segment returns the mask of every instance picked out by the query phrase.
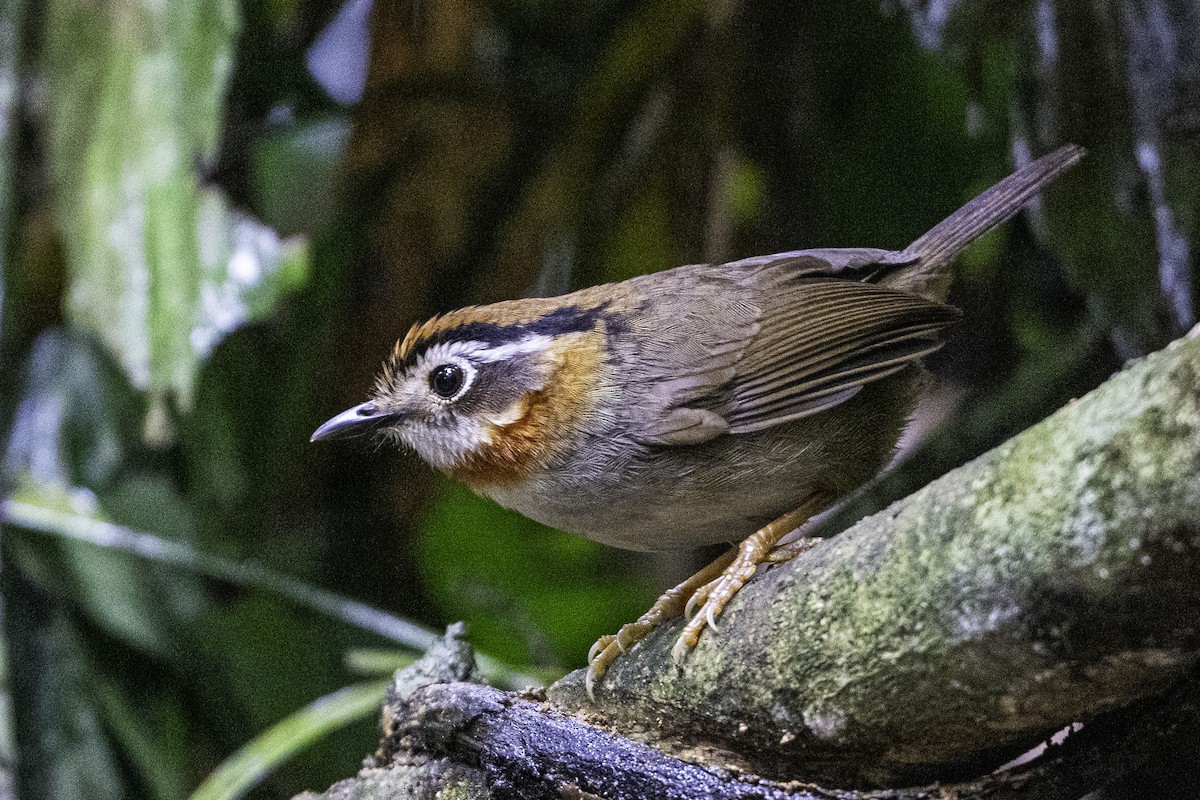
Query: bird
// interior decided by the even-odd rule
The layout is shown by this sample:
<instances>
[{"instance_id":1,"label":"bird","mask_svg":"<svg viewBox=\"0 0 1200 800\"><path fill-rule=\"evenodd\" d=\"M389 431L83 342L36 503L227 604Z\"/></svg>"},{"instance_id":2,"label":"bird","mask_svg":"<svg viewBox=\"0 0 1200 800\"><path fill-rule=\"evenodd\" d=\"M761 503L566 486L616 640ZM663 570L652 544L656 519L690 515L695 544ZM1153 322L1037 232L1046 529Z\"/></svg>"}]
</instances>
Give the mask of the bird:
<instances>
[{"instance_id":1,"label":"bird","mask_svg":"<svg viewBox=\"0 0 1200 800\"><path fill-rule=\"evenodd\" d=\"M311 441L361 435L414 451L428 464L477 492L542 523L630 551L664 551L740 542L695 575L664 593L641 618L598 640L588 655L586 686L590 696L612 662L657 626L678 616L688 618L672 650L679 663L762 564L788 560L820 540L804 537L781 545L779 540L865 483L889 463L926 381L921 359L939 349L961 312L946 303L953 259L971 242L1012 217L1044 187L1083 158L1083 148L1068 144L1028 164L989 188L900 251L859 247L797 250L715 264L692 264L548 298L516 299L451 311L414 325L389 354L367 400L318 426Z\"/></svg>"}]
</instances>

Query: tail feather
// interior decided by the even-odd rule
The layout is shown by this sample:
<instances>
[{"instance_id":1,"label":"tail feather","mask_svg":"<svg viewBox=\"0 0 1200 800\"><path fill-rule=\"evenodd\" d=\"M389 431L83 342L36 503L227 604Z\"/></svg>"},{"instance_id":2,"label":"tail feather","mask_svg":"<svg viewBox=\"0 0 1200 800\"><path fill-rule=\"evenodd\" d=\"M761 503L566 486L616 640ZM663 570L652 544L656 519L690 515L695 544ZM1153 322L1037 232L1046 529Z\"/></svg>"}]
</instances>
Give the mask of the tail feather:
<instances>
[{"instance_id":1,"label":"tail feather","mask_svg":"<svg viewBox=\"0 0 1200 800\"><path fill-rule=\"evenodd\" d=\"M925 295L939 294L931 284L937 282L944 268L972 241L1013 217L1024 205L1046 185L1081 160L1087 151L1077 145L1065 145L1023 167L974 198L894 256L897 262L908 261L912 265L896 275L897 283L903 283Z\"/></svg>"}]
</instances>

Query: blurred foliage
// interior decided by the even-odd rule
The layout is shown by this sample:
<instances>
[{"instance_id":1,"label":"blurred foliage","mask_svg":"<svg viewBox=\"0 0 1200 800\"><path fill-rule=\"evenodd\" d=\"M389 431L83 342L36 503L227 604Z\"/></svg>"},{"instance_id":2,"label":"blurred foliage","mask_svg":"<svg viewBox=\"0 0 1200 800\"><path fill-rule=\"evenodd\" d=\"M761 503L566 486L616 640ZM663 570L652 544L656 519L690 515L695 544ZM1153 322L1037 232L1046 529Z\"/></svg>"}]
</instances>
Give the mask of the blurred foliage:
<instances>
[{"instance_id":1,"label":"blurred foliage","mask_svg":"<svg viewBox=\"0 0 1200 800\"><path fill-rule=\"evenodd\" d=\"M41 55L46 91L46 145L55 203L66 246L69 282L65 300L70 323L104 341L137 389L176 393L183 409L190 409L194 373L223 334L244 322L250 313L241 308L243 291L256 289L282 259L269 231L237 230L218 193L201 193L196 167L213 158L219 139L222 109L238 15L234 0L160 4L136 1L100 7L76 0L54 0L46 10L44 51Z\"/></svg>"},{"instance_id":2,"label":"blurred foliage","mask_svg":"<svg viewBox=\"0 0 1200 800\"><path fill-rule=\"evenodd\" d=\"M1200 118L1200 38L1200 9L1194 3L1164 0L1142 3L1076 3L1069 0L1040 0L1036 3L1003 5L980 0L966 0L911 9L914 30L923 41L947 54L979 98L981 112L1012 117L1014 152L1022 158L1055 142L1074 141L1089 149L1089 169L1072 173L1060 188L1070 198L1110 197L1112 203L1061 202L1047 216L1068 278L1089 297L1103 327L1113 330L1125 355L1144 353L1195 323L1197 293L1191 256L1200 230L1197 135Z\"/></svg>"},{"instance_id":3,"label":"blurred foliage","mask_svg":"<svg viewBox=\"0 0 1200 800\"><path fill-rule=\"evenodd\" d=\"M1101 380L1121 359L1159 346L1194 322L1199 58L1195 8L1177 0L1140 3L824 0L800 4L764 0L434 3L339 0L54 0L47 4L0 0L0 410L5 428L0 578L10 704L1 702L0 768L25 797L183 798L242 746L204 791L276 799L350 775L374 744L374 684L359 684L345 662L395 664L376 649L466 619L497 680L525 680L500 664L547 677L582 664L590 642L638 614L698 558L625 554L539 526L438 479L410 456L345 445L307 446L308 433L328 415L361 401L382 357L413 320L462 304L559 291L677 265L810 246L902 246L1019 161L1069 139L1090 148L1089 161L1052 190L1036 212L990 236L964 256L952 299L967 316L932 366L940 377L917 426L935 431L858 508L875 506L995 444ZM355 42L370 41L368 73L356 73Z\"/></svg>"},{"instance_id":4,"label":"blurred foliage","mask_svg":"<svg viewBox=\"0 0 1200 800\"><path fill-rule=\"evenodd\" d=\"M377 713L384 701L386 688L390 680L379 680L339 689L334 695L321 698L267 730L232 756L191 795L191 800L218 800L238 796L259 783L264 773L294 754L296 750L350 721Z\"/></svg>"}]
</instances>

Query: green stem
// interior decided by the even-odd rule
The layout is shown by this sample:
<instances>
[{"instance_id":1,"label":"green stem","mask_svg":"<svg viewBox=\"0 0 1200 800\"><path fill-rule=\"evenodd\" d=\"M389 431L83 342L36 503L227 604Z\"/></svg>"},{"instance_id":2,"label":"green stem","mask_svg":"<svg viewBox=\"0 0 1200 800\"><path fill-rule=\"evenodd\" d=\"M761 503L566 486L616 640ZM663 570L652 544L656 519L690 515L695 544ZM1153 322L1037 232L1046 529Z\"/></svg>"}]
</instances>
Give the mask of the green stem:
<instances>
[{"instance_id":1,"label":"green stem","mask_svg":"<svg viewBox=\"0 0 1200 800\"><path fill-rule=\"evenodd\" d=\"M28 530L128 552L145 559L169 565L240 586L249 586L281 596L295 604L413 649L424 650L441 638L432 630L368 605L311 585L251 562L235 562L200 551L189 545L111 523L9 498L0 503L0 523ZM541 681L481 654L478 658L480 668L490 681L513 688L540 685Z\"/></svg>"}]
</instances>

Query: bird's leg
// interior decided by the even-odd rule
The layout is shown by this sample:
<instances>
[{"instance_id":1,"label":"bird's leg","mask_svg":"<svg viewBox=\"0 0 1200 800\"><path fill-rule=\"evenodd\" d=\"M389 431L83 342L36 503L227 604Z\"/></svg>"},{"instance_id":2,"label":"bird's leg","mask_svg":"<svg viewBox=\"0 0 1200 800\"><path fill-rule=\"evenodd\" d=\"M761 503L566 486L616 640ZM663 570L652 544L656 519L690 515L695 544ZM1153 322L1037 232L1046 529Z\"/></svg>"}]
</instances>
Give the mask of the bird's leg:
<instances>
[{"instance_id":1,"label":"bird's leg","mask_svg":"<svg viewBox=\"0 0 1200 800\"><path fill-rule=\"evenodd\" d=\"M700 635L706 627L717 631L715 619L727 604L756 572L758 565L766 561L777 563L789 560L817 544L820 539L801 539L776 548L781 538L801 525L831 502L826 495L812 495L798 508L773 521L743 540L737 549L737 554L728 567L708 583L698 587L685 606L685 615L690 615L694 606L701 605L696 614L689 619L671 651L674 659L678 664L697 643Z\"/></svg>"},{"instance_id":2,"label":"bird's leg","mask_svg":"<svg viewBox=\"0 0 1200 800\"><path fill-rule=\"evenodd\" d=\"M782 563L811 548L822 540L806 538L776 546L781 538L801 525L833 501L828 495L811 495L799 508L782 516L745 539L740 546L725 553L685 581L664 593L647 612L636 621L625 625L616 634L602 637L591 647L585 683L589 697L594 697L594 685L605 673L614 660L643 638L659 623L680 616L689 616L695 604L703 604L699 614L689 620L673 649L673 656L677 663L694 646L705 627L716 629L715 618L763 562Z\"/></svg>"},{"instance_id":3,"label":"bird's leg","mask_svg":"<svg viewBox=\"0 0 1200 800\"><path fill-rule=\"evenodd\" d=\"M589 664L585 682L589 696L593 697L594 683L602 677L614 660L647 635L655 626L664 621L682 616L685 605L697 590L718 578L734 560L739 551L732 548L683 582L663 593L647 612L634 622L626 624L614 635L603 636L592 646L588 658Z\"/></svg>"},{"instance_id":4,"label":"bird's leg","mask_svg":"<svg viewBox=\"0 0 1200 800\"><path fill-rule=\"evenodd\" d=\"M784 563L807 551L825 539L820 537L803 537L794 541L776 544L767 554L761 563ZM704 604L713 590L717 588L723 576L719 575L712 581L696 590L687 601L683 614L690 621L693 617L696 606ZM716 631L716 625L709 620L709 627ZM676 653L677 660L681 653Z\"/></svg>"}]
</instances>

